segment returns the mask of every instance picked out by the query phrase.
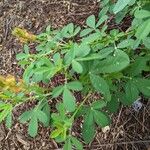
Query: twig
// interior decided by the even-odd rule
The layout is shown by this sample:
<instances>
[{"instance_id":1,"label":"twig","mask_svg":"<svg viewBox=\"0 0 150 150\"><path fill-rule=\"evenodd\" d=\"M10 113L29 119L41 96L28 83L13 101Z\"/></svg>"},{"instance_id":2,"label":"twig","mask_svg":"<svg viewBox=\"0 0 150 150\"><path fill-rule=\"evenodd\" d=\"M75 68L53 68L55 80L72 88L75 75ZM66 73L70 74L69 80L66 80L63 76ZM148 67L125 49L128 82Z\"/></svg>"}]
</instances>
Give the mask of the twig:
<instances>
[{"instance_id":1,"label":"twig","mask_svg":"<svg viewBox=\"0 0 150 150\"><path fill-rule=\"evenodd\" d=\"M101 144L95 145L92 146L95 147L102 147L109 146L120 145L131 144L135 144L146 143L150 143L150 140L146 140L142 141L143 140L139 140L137 141L133 141L121 142L111 143L103 144L99 145ZM98 150L98 149L97 148L97 150Z\"/></svg>"}]
</instances>

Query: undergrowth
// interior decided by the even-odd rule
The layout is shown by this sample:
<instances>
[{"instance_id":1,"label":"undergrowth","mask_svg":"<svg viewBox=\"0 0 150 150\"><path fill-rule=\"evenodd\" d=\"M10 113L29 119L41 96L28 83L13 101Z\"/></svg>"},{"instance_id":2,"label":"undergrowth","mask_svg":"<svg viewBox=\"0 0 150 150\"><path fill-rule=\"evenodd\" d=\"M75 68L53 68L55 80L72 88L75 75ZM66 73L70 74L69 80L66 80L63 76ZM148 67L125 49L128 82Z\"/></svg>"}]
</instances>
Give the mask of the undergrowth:
<instances>
[{"instance_id":1,"label":"undergrowth","mask_svg":"<svg viewBox=\"0 0 150 150\"><path fill-rule=\"evenodd\" d=\"M130 106L142 95L147 99L150 97L150 78L149 74L150 68L150 14L149 1L131 0L119 0L115 3L108 0L99 1L101 8L97 18L93 14L86 19L86 27L82 28L71 23L60 29L55 30L48 26L45 32L38 35L34 35L28 32L25 29L15 28L12 33L25 45L23 51L17 55L18 64L24 69L23 78L17 81L13 76L9 75L5 78L0 75L0 122L5 120L7 128L11 128L12 122L12 111L17 107L27 101L36 101L37 105L33 108L24 112L19 118L20 123L28 123L28 133L31 137L35 137L38 132L38 126L40 122L46 127L50 126L53 130L50 134L50 138L54 138L58 142L64 142L64 150L71 150L73 147L79 150L83 149L83 145L72 132L72 128L76 121L79 117L83 119L82 130L82 136L85 143L91 142L94 138L97 128L107 126L111 123L110 114L117 112L121 105ZM125 31L114 29L108 30L109 20L113 15L114 23L119 24L125 16L129 16L133 17L131 26ZM49 85L54 77L59 74L63 74L65 78L63 84L55 87L53 85L49 88L43 87L38 84ZM30 47L30 43L35 43L35 53L31 52ZM49 101L56 104L52 111ZM76 98L76 93L82 94L82 99ZM98 98L94 98L96 94ZM57 99L59 97L59 103Z\"/></svg>"}]
</instances>

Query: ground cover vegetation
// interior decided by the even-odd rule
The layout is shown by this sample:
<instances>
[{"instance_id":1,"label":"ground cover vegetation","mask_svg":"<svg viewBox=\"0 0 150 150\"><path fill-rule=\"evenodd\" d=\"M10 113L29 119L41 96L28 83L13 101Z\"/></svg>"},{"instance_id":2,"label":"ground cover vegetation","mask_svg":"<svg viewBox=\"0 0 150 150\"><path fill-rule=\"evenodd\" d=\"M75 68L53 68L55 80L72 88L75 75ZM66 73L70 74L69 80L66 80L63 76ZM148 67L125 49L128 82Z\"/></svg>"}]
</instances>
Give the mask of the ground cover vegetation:
<instances>
[{"instance_id":1,"label":"ground cover vegetation","mask_svg":"<svg viewBox=\"0 0 150 150\"><path fill-rule=\"evenodd\" d=\"M12 122L12 112L17 106L29 101L36 101L37 105L33 108L25 111L19 118L20 123L28 123L28 135L32 137L37 136L39 124L52 128L52 132L50 134L50 138L54 138L57 143L64 143L63 150L70 150L74 148L80 150L84 148L79 139L72 134L72 128L77 119L81 118L82 133L82 137L86 143L90 143L94 138L97 128L109 126L111 122L110 114L117 112L121 105L130 106L142 95L147 99L150 97L150 79L149 75L150 69L150 5L150 1L134 0L119 0L115 2L108 0L104 0L99 2L102 8L97 16L91 14L86 20L86 24L83 28L70 23L62 28L56 30L48 26L45 32L38 35L34 35L23 29L16 27L11 33L18 38L23 45L23 51L16 56L18 63L24 70L22 79L16 80L14 76L9 75L6 77L0 76L0 122L5 121L8 128L11 128ZM108 30L109 17L115 16L115 22L120 23L126 15L132 16L132 24L125 32L118 29ZM57 86L48 86L53 78L59 74L64 75L64 82ZM35 51L33 52L29 49L32 42L35 46ZM93 99L92 95L97 95L97 98ZM81 97L76 96L79 93ZM53 108L50 104L53 103Z\"/></svg>"}]
</instances>

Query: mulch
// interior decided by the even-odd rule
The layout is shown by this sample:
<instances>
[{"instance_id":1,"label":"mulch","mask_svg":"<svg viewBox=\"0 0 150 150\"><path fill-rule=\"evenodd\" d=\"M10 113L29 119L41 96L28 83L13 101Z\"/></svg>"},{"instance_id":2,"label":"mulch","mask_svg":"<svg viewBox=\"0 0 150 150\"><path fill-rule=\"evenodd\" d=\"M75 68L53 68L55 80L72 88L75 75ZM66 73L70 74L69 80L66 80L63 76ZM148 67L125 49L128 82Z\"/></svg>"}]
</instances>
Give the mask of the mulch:
<instances>
[{"instance_id":1,"label":"mulch","mask_svg":"<svg viewBox=\"0 0 150 150\"><path fill-rule=\"evenodd\" d=\"M99 4L94 0L1 0L0 3L0 74L4 75L7 74L11 74L17 76L21 76L22 71L19 67L15 58L16 54L22 50L22 47L19 43L11 34L12 29L17 26L22 27L35 34L42 32L46 27L46 26L50 25L54 28L59 28L68 23L72 22L79 25L84 26L85 20L89 15L93 14L97 15L99 10ZM122 107L120 111L112 116L112 123L109 130L103 131L99 128L94 141L88 145L85 145L85 150L147 150L150 146L150 102L142 100L143 107L139 111L135 111L132 107L128 108ZM45 128L42 126L39 127L39 133L34 139L29 137L27 134L27 126L22 124L18 123L17 118L23 111L28 109L34 106L34 102L30 103L27 103L17 108L14 112L14 120L12 129L8 130L3 123L0 126L0 150L48 150L61 149L61 145L59 145L53 140L49 138L51 128ZM81 129L79 128L80 120L77 120L73 131L75 135L79 137L82 142L81 133ZM125 29L129 23L128 19L125 19L125 22L120 28L116 25L112 26L120 29L121 28ZM59 82L59 78L57 78L57 82Z\"/></svg>"}]
</instances>

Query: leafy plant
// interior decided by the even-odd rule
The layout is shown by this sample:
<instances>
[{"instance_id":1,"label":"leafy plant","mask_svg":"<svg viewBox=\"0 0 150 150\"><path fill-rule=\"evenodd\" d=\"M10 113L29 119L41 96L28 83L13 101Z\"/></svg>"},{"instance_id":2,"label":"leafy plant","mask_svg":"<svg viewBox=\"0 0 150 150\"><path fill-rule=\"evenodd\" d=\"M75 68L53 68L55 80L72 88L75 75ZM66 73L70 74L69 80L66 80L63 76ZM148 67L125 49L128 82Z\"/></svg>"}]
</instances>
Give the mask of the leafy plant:
<instances>
[{"instance_id":1,"label":"leafy plant","mask_svg":"<svg viewBox=\"0 0 150 150\"><path fill-rule=\"evenodd\" d=\"M142 94L146 98L150 97L150 80L149 76L150 68L150 27L150 10L148 9L143 1L119 0L115 3L108 0L103 0L101 3L102 7L97 19L93 14L86 19L86 26L84 29L71 23L63 27L62 29L54 30L49 26L46 29L46 31L38 35L34 35L23 29L15 28L13 32L24 44L24 49L22 53L17 54L17 59L20 66L24 69L23 78L18 85L13 77L5 79L1 76L0 81L0 96L1 100L0 107L0 122L6 119L7 126L10 127L12 120L11 113L15 107L24 102L33 100L37 101L37 105L24 112L19 118L21 123L28 123L28 132L30 136L35 137L38 132L38 126L40 122L45 126L49 126L53 129L50 135L50 137L55 139L58 142L64 142L64 150L69 150L73 148L81 150L83 147L81 143L72 133L74 124L79 117L83 119L82 132L83 140L88 143L93 141L97 126L102 128L110 124L110 119L109 114L118 111L120 105L124 105L131 106L138 98ZM132 25L125 31L121 31L118 29L114 29L108 30L110 16L115 16L116 22L120 23L126 14L131 15L133 18ZM39 83L43 83L44 85L48 85L56 75L63 75L64 77L64 82L59 85L48 88L41 87ZM34 54L30 50L30 42L35 42L37 46L36 45ZM81 99L76 96L76 93L80 93L82 97ZM57 107L50 109L52 102ZM95 94L98 98L93 98ZM49 100L51 100L51 104L49 106Z\"/></svg>"}]
</instances>

